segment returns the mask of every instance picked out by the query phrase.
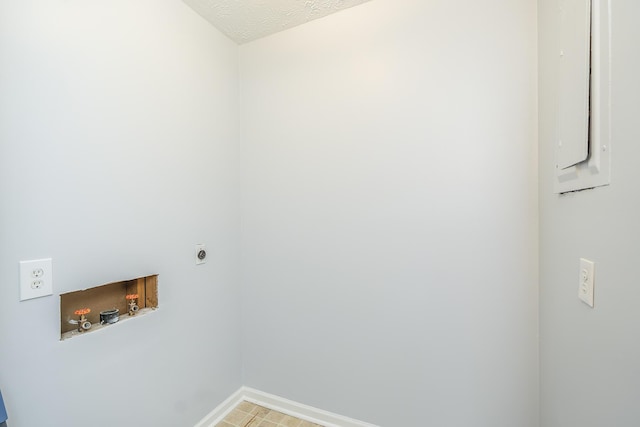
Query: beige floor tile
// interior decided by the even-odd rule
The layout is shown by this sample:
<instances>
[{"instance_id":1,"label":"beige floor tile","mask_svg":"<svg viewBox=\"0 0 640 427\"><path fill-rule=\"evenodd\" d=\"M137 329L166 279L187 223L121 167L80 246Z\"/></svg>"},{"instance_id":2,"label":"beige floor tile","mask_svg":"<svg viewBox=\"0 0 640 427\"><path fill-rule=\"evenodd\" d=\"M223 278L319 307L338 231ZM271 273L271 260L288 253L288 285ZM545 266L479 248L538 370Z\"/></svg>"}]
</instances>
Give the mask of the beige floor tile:
<instances>
[{"instance_id":1,"label":"beige floor tile","mask_svg":"<svg viewBox=\"0 0 640 427\"><path fill-rule=\"evenodd\" d=\"M302 420L287 415L278 423L281 425L285 427L299 427L301 423Z\"/></svg>"},{"instance_id":2,"label":"beige floor tile","mask_svg":"<svg viewBox=\"0 0 640 427\"><path fill-rule=\"evenodd\" d=\"M257 427L260 425L263 420L263 418L255 416L253 416L244 422L247 423L242 426L243 427Z\"/></svg>"},{"instance_id":3,"label":"beige floor tile","mask_svg":"<svg viewBox=\"0 0 640 427\"><path fill-rule=\"evenodd\" d=\"M323 426L293 417L280 412L263 407L249 402L243 401L236 406L225 418L222 422L216 425L216 427L323 427Z\"/></svg>"},{"instance_id":4,"label":"beige floor tile","mask_svg":"<svg viewBox=\"0 0 640 427\"><path fill-rule=\"evenodd\" d=\"M232 412L227 415L224 419L226 422L235 426L245 426L242 423L246 421L251 416L247 413L236 409L235 408Z\"/></svg>"},{"instance_id":5,"label":"beige floor tile","mask_svg":"<svg viewBox=\"0 0 640 427\"><path fill-rule=\"evenodd\" d=\"M256 408L257 405L254 404L246 401L243 401L237 405L235 409L236 409L249 413L255 408Z\"/></svg>"},{"instance_id":6,"label":"beige floor tile","mask_svg":"<svg viewBox=\"0 0 640 427\"><path fill-rule=\"evenodd\" d=\"M274 410L270 410L270 412L265 416L265 420L267 420L271 421L275 423L279 423L285 416L286 415L282 413Z\"/></svg>"},{"instance_id":7,"label":"beige floor tile","mask_svg":"<svg viewBox=\"0 0 640 427\"><path fill-rule=\"evenodd\" d=\"M255 405L254 409L250 413L256 415L261 418L267 417L266 416L270 411L269 409L261 406Z\"/></svg>"}]
</instances>

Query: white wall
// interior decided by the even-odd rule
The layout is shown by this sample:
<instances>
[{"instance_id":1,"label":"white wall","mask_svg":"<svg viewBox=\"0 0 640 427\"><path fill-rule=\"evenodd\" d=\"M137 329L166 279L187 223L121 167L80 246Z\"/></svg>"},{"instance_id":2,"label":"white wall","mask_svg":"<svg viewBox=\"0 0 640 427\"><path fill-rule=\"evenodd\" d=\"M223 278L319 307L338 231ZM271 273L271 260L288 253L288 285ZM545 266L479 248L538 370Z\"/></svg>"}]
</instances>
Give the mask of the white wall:
<instances>
[{"instance_id":1,"label":"white wall","mask_svg":"<svg viewBox=\"0 0 640 427\"><path fill-rule=\"evenodd\" d=\"M377 0L240 47L242 144L243 148L243 366L246 385L384 426L424 426L525 427L538 425L537 326L537 154L536 5L534 1L408 1Z\"/></svg>"},{"instance_id":2,"label":"white wall","mask_svg":"<svg viewBox=\"0 0 640 427\"><path fill-rule=\"evenodd\" d=\"M11 427L106 425L191 426L240 386L238 256L237 47L181 2L172 0L114 0L109 2L68 0L8 0L0 2L0 305L0 386L8 407ZM59 293L155 273L159 274L160 309L145 317L64 342L59 342ZM18 266L19 260L53 257L55 296L19 303ZM211 261L197 268L193 260L194 243L208 242Z\"/></svg>"},{"instance_id":3,"label":"white wall","mask_svg":"<svg viewBox=\"0 0 640 427\"><path fill-rule=\"evenodd\" d=\"M540 68L540 194L541 216L540 250L541 386L541 426L546 427L561 427L572 426L591 427L612 426L627 427L640 425L640 408L638 404L638 385L640 381L640 311L637 306L640 296L636 259L640 237L638 218L640 203L639 181L640 133L638 126L640 90L638 75L640 68L640 53L638 49L640 5L636 0L616 0L612 2L612 179L611 186L560 196L553 194L553 143L555 136L556 96L558 89L555 82L558 26L557 18L558 0L539 0ZM595 308L591 309L578 300L577 295L580 256L596 261Z\"/></svg>"}]
</instances>

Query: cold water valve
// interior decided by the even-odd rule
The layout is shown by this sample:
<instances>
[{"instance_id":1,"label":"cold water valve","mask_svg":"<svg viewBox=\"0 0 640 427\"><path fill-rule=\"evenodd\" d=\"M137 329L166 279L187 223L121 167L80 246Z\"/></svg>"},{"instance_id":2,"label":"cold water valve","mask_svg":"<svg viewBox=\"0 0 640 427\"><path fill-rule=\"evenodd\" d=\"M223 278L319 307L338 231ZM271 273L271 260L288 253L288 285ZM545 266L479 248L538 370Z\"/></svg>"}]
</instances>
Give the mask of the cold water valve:
<instances>
[{"instance_id":1,"label":"cold water valve","mask_svg":"<svg viewBox=\"0 0 640 427\"><path fill-rule=\"evenodd\" d=\"M78 332L84 332L91 329L92 325L90 321L87 320L86 315L92 311L88 308L83 308L81 309L75 310L74 314L80 317L78 320L72 319L69 320L69 323L78 325Z\"/></svg>"},{"instance_id":2,"label":"cold water valve","mask_svg":"<svg viewBox=\"0 0 640 427\"><path fill-rule=\"evenodd\" d=\"M138 312L139 308L136 301L140 295L136 294L129 294L125 296L128 301L129 301L128 306L129 304L129 316L133 316Z\"/></svg>"}]
</instances>

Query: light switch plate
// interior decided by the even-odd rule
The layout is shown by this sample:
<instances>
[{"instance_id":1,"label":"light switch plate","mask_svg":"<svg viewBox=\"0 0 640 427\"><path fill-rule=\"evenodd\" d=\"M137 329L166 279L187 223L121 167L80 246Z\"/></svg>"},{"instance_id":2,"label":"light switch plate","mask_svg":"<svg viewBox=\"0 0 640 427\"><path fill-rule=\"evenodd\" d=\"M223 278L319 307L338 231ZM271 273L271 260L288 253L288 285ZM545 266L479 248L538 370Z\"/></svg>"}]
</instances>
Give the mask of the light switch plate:
<instances>
[{"instance_id":1,"label":"light switch plate","mask_svg":"<svg viewBox=\"0 0 640 427\"><path fill-rule=\"evenodd\" d=\"M594 271L595 270L593 262L586 259L581 258L580 261L579 287L579 291L578 295L580 300L581 300L591 307L594 308L594 284L595 280Z\"/></svg>"},{"instance_id":2,"label":"light switch plate","mask_svg":"<svg viewBox=\"0 0 640 427\"><path fill-rule=\"evenodd\" d=\"M52 258L38 260L24 261L20 261L20 300L22 301L45 296L52 295L53 291Z\"/></svg>"}]
</instances>

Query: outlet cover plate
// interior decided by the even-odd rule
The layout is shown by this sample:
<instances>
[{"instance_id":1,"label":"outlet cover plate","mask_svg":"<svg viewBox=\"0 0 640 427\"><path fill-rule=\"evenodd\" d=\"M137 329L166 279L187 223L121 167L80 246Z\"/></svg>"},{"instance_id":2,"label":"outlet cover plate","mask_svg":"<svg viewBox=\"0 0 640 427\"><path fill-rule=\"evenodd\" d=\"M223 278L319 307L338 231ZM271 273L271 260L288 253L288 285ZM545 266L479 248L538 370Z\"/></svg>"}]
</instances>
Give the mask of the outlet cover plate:
<instances>
[{"instance_id":1,"label":"outlet cover plate","mask_svg":"<svg viewBox=\"0 0 640 427\"><path fill-rule=\"evenodd\" d=\"M53 291L52 258L38 260L20 261L20 300L22 301L52 295Z\"/></svg>"},{"instance_id":2,"label":"outlet cover plate","mask_svg":"<svg viewBox=\"0 0 640 427\"><path fill-rule=\"evenodd\" d=\"M581 258L580 261L579 287L579 291L578 295L580 300L581 300L591 307L594 308L594 284L595 280L594 273L594 262Z\"/></svg>"}]
</instances>

